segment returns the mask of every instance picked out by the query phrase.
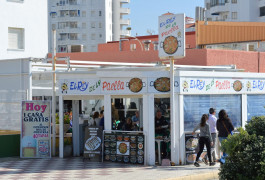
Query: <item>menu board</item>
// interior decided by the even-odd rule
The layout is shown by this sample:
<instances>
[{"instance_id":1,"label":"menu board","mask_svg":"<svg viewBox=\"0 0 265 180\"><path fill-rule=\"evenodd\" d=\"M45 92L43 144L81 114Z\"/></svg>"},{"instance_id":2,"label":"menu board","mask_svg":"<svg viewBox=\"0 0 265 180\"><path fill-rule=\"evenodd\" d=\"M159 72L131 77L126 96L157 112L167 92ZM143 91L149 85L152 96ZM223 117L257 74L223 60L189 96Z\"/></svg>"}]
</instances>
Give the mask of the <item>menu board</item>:
<instances>
[{"instance_id":1,"label":"menu board","mask_svg":"<svg viewBox=\"0 0 265 180\"><path fill-rule=\"evenodd\" d=\"M120 162L138 164L143 164L144 162L144 137L143 133L137 133L129 132L131 133L123 132L115 132L111 133L105 133L104 136L104 158L103 156L104 161Z\"/></svg>"},{"instance_id":2,"label":"menu board","mask_svg":"<svg viewBox=\"0 0 265 180\"><path fill-rule=\"evenodd\" d=\"M94 126L95 127L91 126L93 127L86 127L85 130L85 135L84 152L84 158L87 158L92 161L100 161L101 148L102 138L102 129L98 127Z\"/></svg>"},{"instance_id":3,"label":"menu board","mask_svg":"<svg viewBox=\"0 0 265 180\"><path fill-rule=\"evenodd\" d=\"M199 134L195 135L190 134L186 134L185 137L185 142L186 158L186 163L188 164L192 164L196 161L196 157L199 150ZM203 153L202 153L201 157L205 155L206 154L206 150L205 148Z\"/></svg>"},{"instance_id":4,"label":"menu board","mask_svg":"<svg viewBox=\"0 0 265 180\"><path fill-rule=\"evenodd\" d=\"M21 125L22 125L21 129L20 158L51 158L50 132L51 112L51 101L22 101L22 118Z\"/></svg>"}]
</instances>

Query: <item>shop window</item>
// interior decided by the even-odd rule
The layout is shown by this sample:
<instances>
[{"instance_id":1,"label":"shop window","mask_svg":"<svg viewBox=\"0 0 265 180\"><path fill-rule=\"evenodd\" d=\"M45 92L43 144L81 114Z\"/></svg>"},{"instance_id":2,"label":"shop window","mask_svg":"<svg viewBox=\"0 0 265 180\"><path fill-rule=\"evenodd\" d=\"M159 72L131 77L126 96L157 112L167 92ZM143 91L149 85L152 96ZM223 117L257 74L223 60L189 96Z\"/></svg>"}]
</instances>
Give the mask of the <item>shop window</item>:
<instances>
[{"instance_id":1,"label":"shop window","mask_svg":"<svg viewBox=\"0 0 265 180\"><path fill-rule=\"evenodd\" d=\"M92 99L90 100L83 100L82 103L82 120L80 121L88 120L88 125L92 126L96 124L98 126L100 126L100 120L103 116L102 115L104 108L104 101L100 99ZM99 117L95 117L95 115L98 114L101 116ZM94 115L94 120L93 118ZM103 123L102 121L101 123ZM98 119L95 119L96 118ZM103 124L102 125L103 127Z\"/></svg>"},{"instance_id":2,"label":"shop window","mask_svg":"<svg viewBox=\"0 0 265 180\"><path fill-rule=\"evenodd\" d=\"M193 95L186 95L188 96L184 96L184 130L187 131L193 131L194 127L198 124L199 124L201 117L204 114L208 114L209 112L209 108L213 107L214 108L216 109L216 116L218 119L218 113L221 109L225 109L234 126L239 128L242 124L241 120L242 118L242 107L241 109L242 104L241 95L197 95L199 96Z\"/></svg>"},{"instance_id":3,"label":"shop window","mask_svg":"<svg viewBox=\"0 0 265 180\"><path fill-rule=\"evenodd\" d=\"M9 27L8 30L8 49L24 49L24 29L22 28L13 28Z\"/></svg>"},{"instance_id":4,"label":"shop window","mask_svg":"<svg viewBox=\"0 0 265 180\"><path fill-rule=\"evenodd\" d=\"M114 98L116 99L112 99L112 129L115 130L134 131L138 131L143 129L143 123L142 119L143 115L142 108L142 98Z\"/></svg>"},{"instance_id":5,"label":"shop window","mask_svg":"<svg viewBox=\"0 0 265 180\"><path fill-rule=\"evenodd\" d=\"M247 120L250 121L252 117L257 116L264 116L265 114L265 107L264 109L265 103L265 95L248 95L247 98Z\"/></svg>"},{"instance_id":6,"label":"shop window","mask_svg":"<svg viewBox=\"0 0 265 180\"><path fill-rule=\"evenodd\" d=\"M265 16L265 5L264 7L260 7L260 16Z\"/></svg>"}]
</instances>

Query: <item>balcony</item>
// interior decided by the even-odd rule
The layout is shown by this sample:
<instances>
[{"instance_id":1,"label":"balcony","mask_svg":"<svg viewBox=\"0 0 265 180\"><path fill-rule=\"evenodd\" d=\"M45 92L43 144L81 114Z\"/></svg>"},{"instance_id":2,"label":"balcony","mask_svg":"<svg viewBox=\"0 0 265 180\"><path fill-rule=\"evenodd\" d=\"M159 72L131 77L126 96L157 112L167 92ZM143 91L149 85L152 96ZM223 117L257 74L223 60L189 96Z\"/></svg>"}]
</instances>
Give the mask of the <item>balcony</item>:
<instances>
[{"instance_id":1,"label":"balcony","mask_svg":"<svg viewBox=\"0 0 265 180\"><path fill-rule=\"evenodd\" d=\"M229 12L229 9L228 4L223 4L225 5L215 6L211 7L210 10L209 9L211 15L219 15L221 13Z\"/></svg>"},{"instance_id":2,"label":"balcony","mask_svg":"<svg viewBox=\"0 0 265 180\"><path fill-rule=\"evenodd\" d=\"M130 14L130 9L128 8L121 8L120 11L121 14Z\"/></svg>"},{"instance_id":3,"label":"balcony","mask_svg":"<svg viewBox=\"0 0 265 180\"><path fill-rule=\"evenodd\" d=\"M131 31L127 30L121 30L121 34L119 35L124 36L131 36Z\"/></svg>"},{"instance_id":4,"label":"balcony","mask_svg":"<svg viewBox=\"0 0 265 180\"><path fill-rule=\"evenodd\" d=\"M120 24L123 25L130 25L130 20L128 19L120 19Z\"/></svg>"},{"instance_id":5,"label":"balcony","mask_svg":"<svg viewBox=\"0 0 265 180\"><path fill-rule=\"evenodd\" d=\"M130 0L120 0L121 3L130 3Z\"/></svg>"}]
</instances>

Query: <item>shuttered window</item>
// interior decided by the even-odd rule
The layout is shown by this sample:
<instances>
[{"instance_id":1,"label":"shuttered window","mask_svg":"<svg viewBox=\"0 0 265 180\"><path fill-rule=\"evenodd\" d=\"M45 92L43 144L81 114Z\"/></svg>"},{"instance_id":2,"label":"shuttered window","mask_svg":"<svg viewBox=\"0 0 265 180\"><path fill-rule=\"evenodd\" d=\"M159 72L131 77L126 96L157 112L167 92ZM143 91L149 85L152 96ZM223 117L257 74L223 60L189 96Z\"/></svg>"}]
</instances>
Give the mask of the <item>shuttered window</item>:
<instances>
[{"instance_id":1,"label":"shuttered window","mask_svg":"<svg viewBox=\"0 0 265 180\"><path fill-rule=\"evenodd\" d=\"M22 28L10 28L9 26L8 31L8 49L24 49L24 29Z\"/></svg>"}]
</instances>

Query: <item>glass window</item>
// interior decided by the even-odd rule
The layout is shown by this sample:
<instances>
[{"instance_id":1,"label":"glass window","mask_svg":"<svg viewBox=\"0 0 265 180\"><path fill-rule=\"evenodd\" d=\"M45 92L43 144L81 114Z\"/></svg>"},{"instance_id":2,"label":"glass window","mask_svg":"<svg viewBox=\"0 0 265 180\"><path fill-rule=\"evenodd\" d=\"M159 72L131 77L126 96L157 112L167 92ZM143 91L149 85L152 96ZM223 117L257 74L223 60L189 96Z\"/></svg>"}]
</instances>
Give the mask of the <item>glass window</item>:
<instances>
[{"instance_id":1,"label":"glass window","mask_svg":"<svg viewBox=\"0 0 265 180\"><path fill-rule=\"evenodd\" d=\"M247 120L250 121L253 116L264 116L265 114L265 95L248 95L247 98Z\"/></svg>"},{"instance_id":2,"label":"glass window","mask_svg":"<svg viewBox=\"0 0 265 180\"><path fill-rule=\"evenodd\" d=\"M264 7L260 7L260 16L265 16L265 5Z\"/></svg>"},{"instance_id":3,"label":"glass window","mask_svg":"<svg viewBox=\"0 0 265 180\"><path fill-rule=\"evenodd\" d=\"M237 12L232 12L232 19L237 19Z\"/></svg>"},{"instance_id":4,"label":"glass window","mask_svg":"<svg viewBox=\"0 0 265 180\"><path fill-rule=\"evenodd\" d=\"M192 131L194 128L200 121L202 114L208 114L209 112L209 107L210 109L212 107L216 109L216 116L218 119L218 113L221 109L225 109L234 126L239 128L242 124L241 120L242 118L242 110L241 103L242 105L241 95L198 95L200 96L192 95L186 95L188 96L184 96L184 130L187 131Z\"/></svg>"},{"instance_id":5,"label":"glass window","mask_svg":"<svg viewBox=\"0 0 265 180\"><path fill-rule=\"evenodd\" d=\"M235 4L237 3L237 0L232 0L232 3Z\"/></svg>"},{"instance_id":6,"label":"glass window","mask_svg":"<svg viewBox=\"0 0 265 180\"><path fill-rule=\"evenodd\" d=\"M142 130L143 129L143 125L142 114L143 116L142 107L142 98L114 98L116 99L112 99L112 129L115 130L134 131Z\"/></svg>"},{"instance_id":7,"label":"glass window","mask_svg":"<svg viewBox=\"0 0 265 180\"><path fill-rule=\"evenodd\" d=\"M24 29L22 28L13 28L9 27L8 30L8 49L24 49Z\"/></svg>"}]
</instances>

